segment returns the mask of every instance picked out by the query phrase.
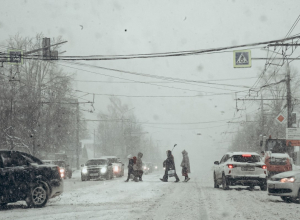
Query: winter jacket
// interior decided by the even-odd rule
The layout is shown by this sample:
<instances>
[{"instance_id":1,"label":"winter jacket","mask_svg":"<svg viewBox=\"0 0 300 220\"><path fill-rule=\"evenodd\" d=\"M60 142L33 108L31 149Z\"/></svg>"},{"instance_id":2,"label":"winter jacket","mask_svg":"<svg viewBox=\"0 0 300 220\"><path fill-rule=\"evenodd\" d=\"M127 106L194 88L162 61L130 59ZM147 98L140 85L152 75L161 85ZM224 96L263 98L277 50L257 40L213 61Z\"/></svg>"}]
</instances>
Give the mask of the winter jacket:
<instances>
[{"instance_id":1,"label":"winter jacket","mask_svg":"<svg viewBox=\"0 0 300 220\"><path fill-rule=\"evenodd\" d=\"M182 150L183 159L181 165L181 167L183 167L187 168L187 173L190 173L190 164L188 154L188 152L184 150L183 152Z\"/></svg>"},{"instance_id":2,"label":"winter jacket","mask_svg":"<svg viewBox=\"0 0 300 220\"><path fill-rule=\"evenodd\" d=\"M137 169L138 170L143 170L143 164L141 159L143 156L143 154L139 152L138 155L136 163Z\"/></svg>"},{"instance_id":3,"label":"winter jacket","mask_svg":"<svg viewBox=\"0 0 300 220\"><path fill-rule=\"evenodd\" d=\"M133 169L134 161L132 158L130 159L129 160L128 169L131 170Z\"/></svg>"},{"instance_id":4,"label":"winter jacket","mask_svg":"<svg viewBox=\"0 0 300 220\"><path fill-rule=\"evenodd\" d=\"M167 153L167 158L164 162L164 166L166 169L167 170L175 170L175 165L174 158L170 150L168 150Z\"/></svg>"}]
</instances>

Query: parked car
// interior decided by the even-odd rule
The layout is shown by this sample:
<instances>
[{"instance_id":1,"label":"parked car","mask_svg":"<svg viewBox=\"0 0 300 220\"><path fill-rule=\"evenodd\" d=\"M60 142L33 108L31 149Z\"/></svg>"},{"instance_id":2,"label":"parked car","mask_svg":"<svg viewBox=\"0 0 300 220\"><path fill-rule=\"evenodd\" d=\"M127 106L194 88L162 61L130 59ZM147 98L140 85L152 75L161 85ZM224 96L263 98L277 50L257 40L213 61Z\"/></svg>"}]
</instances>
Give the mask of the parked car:
<instances>
[{"instance_id":1,"label":"parked car","mask_svg":"<svg viewBox=\"0 0 300 220\"><path fill-rule=\"evenodd\" d=\"M296 170L298 171L291 171L285 172L272 176L270 180L268 180L268 195L275 196L279 196L286 202L293 202L300 201L300 170Z\"/></svg>"},{"instance_id":2,"label":"parked car","mask_svg":"<svg viewBox=\"0 0 300 220\"><path fill-rule=\"evenodd\" d=\"M43 160L41 161L45 164L53 164L59 166L60 168L61 177L65 179L68 177L69 178L73 177L72 176L72 171L70 167L65 161L61 160Z\"/></svg>"},{"instance_id":3,"label":"parked car","mask_svg":"<svg viewBox=\"0 0 300 220\"><path fill-rule=\"evenodd\" d=\"M104 178L108 180L113 178L113 167L112 163L110 163L108 159L100 158L96 158L88 160L84 165L83 163L81 166L81 180L83 181L87 181L91 179L99 179Z\"/></svg>"},{"instance_id":4,"label":"parked car","mask_svg":"<svg viewBox=\"0 0 300 220\"><path fill-rule=\"evenodd\" d=\"M219 184L223 186L221 187L225 190L229 188L229 186L233 186L237 185L248 186L252 189L256 186L260 186L261 190L266 191L267 189L267 168L260 155L254 152L229 152L222 157L220 161L215 161L214 171L213 175L214 179L214 188L219 188Z\"/></svg>"},{"instance_id":5,"label":"parked car","mask_svg":"<svg viewBox=\"0 0 300 220\"><path fill-rule=\"evenodd\" d=\"M103 156L100 158L107 159L113 166L113 173L116 177L120 177L124 176L124 163L121 162L120 158L119 158L115 156Z\"/></svg>"},{"instance_id":6,"label":"parked car","mask_svg":"<svg viewBox=\"0 0 300 220\"><path fill-rule=\"evenodd\" d=\"M3 206L9 203L20 201L25 201L29 207L35 207L37 208L45 206L48 200L62 194L63 190L63 181L60 174L60 168L56 165L51 165L43 164L43 162L37 158L27 153L16 151L0 150L0 205Z\"/></svg>"},{"instance_id":7,"label":"parked car","mask_svg":"<svg viewBox=\"0 0 300 220\"><path fill-rule=\"evenodd\" d=\"M292 158L286 153L272 153L269 151L268 150L265 154L265 163L267 167L268 173L268 177L270 177L274 175L282 172L291 171L292 169Z\"/></svg>"}]
</instances>

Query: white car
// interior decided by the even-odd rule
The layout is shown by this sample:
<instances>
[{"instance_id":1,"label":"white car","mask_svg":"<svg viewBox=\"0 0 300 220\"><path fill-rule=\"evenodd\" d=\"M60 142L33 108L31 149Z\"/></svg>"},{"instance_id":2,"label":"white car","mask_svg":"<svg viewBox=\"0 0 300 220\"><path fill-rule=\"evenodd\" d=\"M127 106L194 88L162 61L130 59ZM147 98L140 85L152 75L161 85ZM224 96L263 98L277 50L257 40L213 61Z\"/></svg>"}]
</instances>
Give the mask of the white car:
<instances>
[{"instance_id":1,"label":"white car","mask_svg":"<svg viewBox=\"0 0 300 220\"><path fill-rule=\"evenodd\" d=\"M260 155L254 152L229 152L224 155L220 161L215 161L214 172L214 188L219 188L219 184L223 186L221 187L225 190L229 188L229 186L234 186L239 185L246 186L250 186L250 189L252 189L256 186L260 186L261 190L266 191L267 189L267 168Z\"/></svg>"},{"instance_id":2,"label":"white car","mask_svg":"<svg viewBox=\"0 0 300 220\"><path fill-rule=\"evenodd\" d=\"M296 170L298 171L291 171L285 172L275 175L271 177L271 180L268 180L268 194L274 196L279 196L286 202L292 202L290 201L296 202L297 198L299 201L300 197L300 170Z\"/></svg>"}]
</instances>

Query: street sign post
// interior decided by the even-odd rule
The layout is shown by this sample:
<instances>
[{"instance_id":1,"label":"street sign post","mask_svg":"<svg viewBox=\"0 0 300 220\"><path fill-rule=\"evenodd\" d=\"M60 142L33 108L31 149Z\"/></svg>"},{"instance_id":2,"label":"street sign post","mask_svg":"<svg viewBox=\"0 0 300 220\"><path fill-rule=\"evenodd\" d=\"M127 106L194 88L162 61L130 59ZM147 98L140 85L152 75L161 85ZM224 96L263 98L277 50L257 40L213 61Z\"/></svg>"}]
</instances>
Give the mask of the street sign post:
<instances>
[{"instance_id":1,"label":"street sign post","mask_svg":"<svg viewBox=\"0 0 300 220\"><path fill-rule=\"evenodd\" d=\"M8 61L11 65L12 64L16 65L23 64L23 51L21 50L8 50L8 54L9 56Z\"/></svg>"},{"instance_id":2,"label":"street sign post","mask_svg":"<svg viewBox=\"0 0 300 220\"><path fill-rule=\"evenodd\" d=\"M234 68L250 68L251 66L251 50L242 50L238 51L234 51L233 53L233 56Z\"/></svg>"},{"instance_id":3,"label":"street sign post","mask_svg":"<svg viewBox=\"0 0 300 220\"><path fill-rule=\"evenodd\" d=\"M300 128L286 128L286 144L292 146L300 146Z\"/></svg>"}]
</instances>

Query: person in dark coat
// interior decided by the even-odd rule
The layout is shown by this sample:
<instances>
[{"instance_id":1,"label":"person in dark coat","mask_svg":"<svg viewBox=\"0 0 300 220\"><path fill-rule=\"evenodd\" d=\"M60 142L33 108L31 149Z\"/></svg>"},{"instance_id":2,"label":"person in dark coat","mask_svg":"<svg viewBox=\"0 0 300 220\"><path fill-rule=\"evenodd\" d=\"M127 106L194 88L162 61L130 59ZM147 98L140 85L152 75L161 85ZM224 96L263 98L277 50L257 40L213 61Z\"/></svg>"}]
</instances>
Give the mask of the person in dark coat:
<instances>
[{"instance_id":1,"label":"person in dark coat","mask_svg":"<svg viewBox=\"0 0 300 220\"><path fill-rule=\"evenodd\" d=\"M174 170L175 174L174 172L174 178L175 176L176 180L175 182L179 182L179 179L177 174L176 173L174 158L171 151L169 149L167 152L167 158L164 162L163 164L165 168L165 173L162 179L159 179L164 182L168 182L168 171L173 170Z\"/></svg>"},{"instance_id":2,"label":"person in dark coat","mask_svg":"<svg viewBox=\"0 0 300 220\"><path fill-rule=\"evenodd\" d=\"M143 153L139 152L138 155L136 163L137 167L137 171L139 179L139 181L142 181L143 171L143 163L142 161Z\"/></svg>"},{"instance_id":3,"label":"person in dark coat","mask_svg":"<svg viewBox=\"0 0 300 220\"><path fill-rule=\"evenodd\" d=\"M134 165L136 161L134 161L134 157L133 159L132 155L128 155L129 162L128 165L128 177L126 181L124 182L128 182L130 178L131 173L133 175L134 175L134 171L133 166Z\"/></svg>"},{"instance_id":4,"label":"person in dark coat","mask_svg":"<svg viewBox=\"0 0 300 220\"><path fill-rule=\"evenodd\" d=\"M185 180L183 181L187 182L190 178L188 177L188 173L190 173L190 164L188 155L187 151L183 150L185 151L182 151L183 159L181 164L182 170L182 175L185 176Z\"/></svg>"}]
</instances>

